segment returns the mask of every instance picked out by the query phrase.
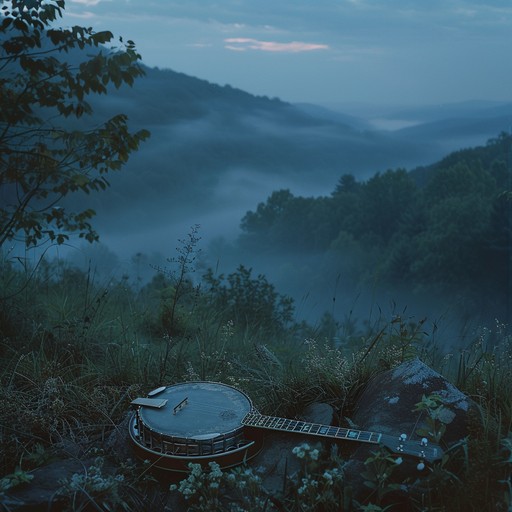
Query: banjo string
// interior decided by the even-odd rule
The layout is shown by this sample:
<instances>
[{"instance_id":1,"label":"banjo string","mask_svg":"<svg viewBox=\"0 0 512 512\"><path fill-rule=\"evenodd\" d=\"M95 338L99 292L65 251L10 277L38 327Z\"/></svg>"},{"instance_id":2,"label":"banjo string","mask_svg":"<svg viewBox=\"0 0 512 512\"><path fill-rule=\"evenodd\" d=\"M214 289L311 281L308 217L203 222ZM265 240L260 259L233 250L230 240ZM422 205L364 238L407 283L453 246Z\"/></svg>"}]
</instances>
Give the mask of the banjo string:
<instances>
[{"instance_id":1,"label":"banjo string","mask_svg":"<svg viewBox=\"0 0 512 512\"><path fill-rule=\"evenodd\" d=\"M183 405L181 409L177 411L177 415L181 410L185 411L188 407L194 410L192 411L207 412L213 412L211 413L226 411L239 411L244 415L249 412L254 410L252 408L247 406L237 407L237 404L227 404L223 405L209 404L205 402L195 402L189 403ZM174 407L171 405L169 408L169 402L165 408L153 410L153 412L158 412L167 413L169 409L173 411Z\"/></svg>"}]
</instances>

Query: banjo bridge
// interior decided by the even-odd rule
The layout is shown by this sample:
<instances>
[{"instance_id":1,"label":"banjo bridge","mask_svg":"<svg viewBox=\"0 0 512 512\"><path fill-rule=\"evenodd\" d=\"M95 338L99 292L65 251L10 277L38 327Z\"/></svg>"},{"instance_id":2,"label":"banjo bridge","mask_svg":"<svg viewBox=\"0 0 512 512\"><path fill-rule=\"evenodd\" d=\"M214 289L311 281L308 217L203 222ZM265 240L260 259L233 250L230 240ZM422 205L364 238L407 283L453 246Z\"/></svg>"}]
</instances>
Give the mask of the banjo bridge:
<instances>
[{"instance_id":1,"label":"banjo bridge","mask_svg":"<svg viewBox=\"0 0 512 512\"><path fill-rule=\"evenodd\" d=\"M184 406L188 404L188 397L185 397L184 399L173 408L173 414L176 415L176 413L180 411Z\"/></svg>"}]
</instances>

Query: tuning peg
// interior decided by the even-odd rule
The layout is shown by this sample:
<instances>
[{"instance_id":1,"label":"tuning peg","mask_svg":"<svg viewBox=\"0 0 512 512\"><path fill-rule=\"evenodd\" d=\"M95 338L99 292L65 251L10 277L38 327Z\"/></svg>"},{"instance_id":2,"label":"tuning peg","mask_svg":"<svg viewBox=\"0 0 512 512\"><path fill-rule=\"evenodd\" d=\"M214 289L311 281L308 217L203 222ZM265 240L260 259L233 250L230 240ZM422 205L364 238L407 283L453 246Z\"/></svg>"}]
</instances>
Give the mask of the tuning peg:
<instances>
[{"instance_id":1,"label":"tuning peg","mask_svg":"<svg viewBox=\"0 0 512 512\"><path fill-rule=\"evenodd\" d=\"M426 447L428 444L428 439L424 437L423 437L420 442L420 445L424 447Z\"/></svg>"},{"instance_id":2,"label":"tuning peg","mask_svg":"<svg viewBox=\"0 0 512 512\"><path fill-rule=\"evenodd\" d=\"M399 443L397 447L397 451L402 452L404 451L404 444L407 439L407 435L403 433L399 435Z\"/></svg>"},{"instance_id":3,"label":"tuning peg","mask_svg":"<svg viewBox=\"0 0 512 512\"><path fill-rule=\"evenodd\" d=\"M417 464L417 470L419 471L423 471L425 467L425 464L422 460L421 462Z\"/></svg>"}]
</instances>

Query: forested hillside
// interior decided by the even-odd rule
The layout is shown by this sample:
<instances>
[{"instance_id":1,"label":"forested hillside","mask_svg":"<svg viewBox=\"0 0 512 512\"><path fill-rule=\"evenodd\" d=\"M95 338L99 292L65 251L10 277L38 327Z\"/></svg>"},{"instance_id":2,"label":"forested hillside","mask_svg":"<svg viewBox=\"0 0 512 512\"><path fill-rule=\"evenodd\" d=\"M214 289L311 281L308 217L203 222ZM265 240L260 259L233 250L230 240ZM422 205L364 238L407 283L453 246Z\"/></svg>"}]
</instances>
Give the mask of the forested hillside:
<instances>
[{"instance_id":1,"label":"forested hillside","mask_svg":"<svg viewBox=\"0 0 512 512\"><path fill-rule=\"evenodd\" d=\"M370 284L377 276L382 286L406 290L416 296L442 297L449 302L457 301L465 315L506 319L510 320L512 215L511 182L511 136L503 134L484 146L455 152L430 167L418 168L411 172L399 169L378 173L366 181L359 181L349 174L343 175L330 196L314 197L296 196L286 189L276 191L253 211L247 212L241 223L243 232L238 245L257 258L285 256L289 266L294 260L294 255L323 254L316 262L324 276L340 268L353 284Z\"/></svg>"},{"instance_id":2,"label":"forested hillside","mask_svg":"<svg viewBox=\"0 0 512 512\"><path fill-rule=\"evenodd\" d=\"M124 111L133 126L149 129L153 135L120 173L109 177L112 187L103 194L82 199L97 211L98 219L109 233L121 233L129 226L131 235L145 222L153 227L169 218L189 218L172 234L185 232L191 224L200 223L208 231L205 236L216 234L217 226L210 225L209 218L221 211L235 219L278 187L290 188L296 193L326 194L341 174L350 173L360 180L386 168L404 167L408 169L435 161L451 150L469 145L474 139L481 143L508 127L508 122L491 109L490 125L472 117L482 115L470 105L455 112L447 108L446 115L458 115L457 119L445 119L441 110L424 119L436 119L435 129L422 131L421 111L418 126L396 132L376 130L362 120L317 107L291 104L276 98L258 97L227 85L223 86L173 71L144 67L146 76L141 78L130 88L109 91L108 96L93 97L94 117L82 120L81 124L94 123L99 119ZM466 133L466 126L475 124L482 128ZM158 244L148 240L154 250ZM147 224L141 228L147 233ZM438 136L443 129L442 141Z\"/></svg>"},{"instance_id":3,"label":"forested hillside","mask_svg":"<svg viewBox=\"0 0 512 512\"><path fill-rule=\"evenodd\" d=\"M122 209L134 225L158 209L168 211L171 204L178 208L185 208L192 202L213 207L219 191L232 184L241 188L239 194L253 193L255 187L262 187L265 194L271 191L273 183L292 182L298 186L325 189L340 172L351 172L365 176L386 161L391 165L409 165L420 162L428 162L433 148L411 141L405 143L387 134L361 130L359 126L350 126L348 116L321 116L280 100L254 96L238 89L211 83L173 71L145 68L146 74L132 89L113 91L106 97L93 98L95 116L89 122L124 111L133 125L148 128L153 135L120 175L111 177L112 188L104 195L93 198L95 207L104 222L117 227L117 213Z\"/></svg>"}]
</instances>

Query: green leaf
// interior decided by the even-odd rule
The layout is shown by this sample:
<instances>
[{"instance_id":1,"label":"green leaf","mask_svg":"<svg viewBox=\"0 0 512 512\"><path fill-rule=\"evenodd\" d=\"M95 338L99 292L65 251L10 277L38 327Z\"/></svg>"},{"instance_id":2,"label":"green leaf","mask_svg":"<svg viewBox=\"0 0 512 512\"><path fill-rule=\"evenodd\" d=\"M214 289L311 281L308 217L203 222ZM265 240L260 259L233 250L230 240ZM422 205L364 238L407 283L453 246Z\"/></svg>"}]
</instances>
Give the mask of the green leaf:
<instances>
[{"instance_id":1,"label":"green leaf","mask_svg":"<svg viewBox=\"0 0 512 512\"><path fill-rule=\"evenodd\" d=\"M0 196L6 193L5 187L16 186L21 194L19 202L0 206L0 246L19 235L24 236L27 246L35 245L45 238L61 243L73 232L90 241L98 240L98 236L87 221L95 214L90 208L79 214L51 208L62 197L80 190L87 192L101 191L108 187L108 182L101 174L121 168L148 133L143 131L133 134L128 131L126 116L120 115L91 130L82 132L72 130L61 120L66 117L79 118L92 112L91 105L83 99L88 95L108 93L106 86L111 82L117 87L134 84L134 78L143 73L136 63L140 58L135 52L132 43L124 51L88 56L85 52L78 68L73 67L62 58L70 49L84 49L108 43L114 37L110 31L95 32L92 28L77 26L66 29L53 27L52 23L63 13L64 1L42 2L38 0L27 0L23 2L14 1L10 10L3 4L0 26L3 36L1 46L6 57L0 80L0 120L7 128L0 135L0 146L2 150L2 164L7 170L8 180L0 179ZM44 52L37 53L32 50L41 47L44 39ZM35 134L28 138L24 136L27 132ZM37 211L32 207L37 204Z\"/></svg>"}]
</instances>

